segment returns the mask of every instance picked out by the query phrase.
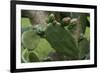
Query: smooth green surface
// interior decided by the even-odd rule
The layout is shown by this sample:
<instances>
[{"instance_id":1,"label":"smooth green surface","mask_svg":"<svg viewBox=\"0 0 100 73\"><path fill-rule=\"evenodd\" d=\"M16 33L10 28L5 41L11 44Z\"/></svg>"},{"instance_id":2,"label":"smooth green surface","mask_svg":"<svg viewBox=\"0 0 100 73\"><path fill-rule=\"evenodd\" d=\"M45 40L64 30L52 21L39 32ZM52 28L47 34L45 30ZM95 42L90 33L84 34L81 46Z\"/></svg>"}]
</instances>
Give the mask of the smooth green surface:
<instances>
[{"instance_id":1,"label":"smooth green surface","mask_svg":"<svg viewBox=\"0 0 100 73\"><path fill-rule=\"evenodd\" d=\"M31 23L30 22L29 18L21 18L21 26L24 27L30 26Z\"/></svg>"},{"instance_id":2,"label":"smooth green surface","mask_svg":"<svg viewBox=\"0 0 100 73\"><path fill-rule=\"evenodd\" d=\"M46 39L41 38L39 43L37 47L37 48L34 49L35 52L37 52L39 59L42 60L47 57L50 52L54 51L54 50Z\"/></svg>"},{"instance_id":3,"label":"smooth green surface","mask_svg":"<svg viewBox=\"0 0 100 73\"><path fill-rule=\"evenodd\" d=\"M48 27L46 31L46 38L48 41L57 52L62 54L66 56L68 56L73 59L79 58L78 57L78 50L79 52L78 47L76 44L76 41L75 40L70 33L70 32L64 29L60 26L56 25L51 25L49 26Z\"/></svg>"},{"instance_id":4,"label":"smooth green surface","mask_svg":"<svg viewBox=\"0 0 100 73\"><path fill-rule=\"evenodd\" d=\"M35 49L37 46L40 40L40 37L37 35L36 34L33 30L29 30L25 31L22 35L22 43L25 48L30 49Z\"/></svg>"}]
</instances>

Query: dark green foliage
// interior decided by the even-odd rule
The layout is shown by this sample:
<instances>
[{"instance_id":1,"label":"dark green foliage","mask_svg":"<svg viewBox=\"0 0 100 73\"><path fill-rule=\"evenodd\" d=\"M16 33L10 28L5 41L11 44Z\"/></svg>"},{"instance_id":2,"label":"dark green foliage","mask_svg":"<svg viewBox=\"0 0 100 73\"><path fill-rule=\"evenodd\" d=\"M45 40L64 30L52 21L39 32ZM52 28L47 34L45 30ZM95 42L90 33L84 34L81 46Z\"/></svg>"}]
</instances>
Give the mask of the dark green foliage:
<instances>
[{"instance_id":1,"label":"dark green foliage","mask_svg":"<svg viewBox=\"0 0 100 73\"><path fill-rule=\"evenodd\" d=\"M79 42L79 58L81 59L85 57L89 52L89 47L90 49L89 45L89 41L85 38L84 38L80 41Z\"/></svg>"},{"instance_id":2,"label":"dark green foliage","mask_svg":"<svg viewBox=\"0 0 100 73\"><path fill-rule=\"evenodd\" d=\"M36 52L34 51L29 51L29 61L32 62L39 62L40 61L38 57Z\"/></svg>"},{"instance_id":3,"label":"dark green foliage","mask_svg":"<svg viewBox=\"0 0 100 73\"><path fill-rule=\"evenodd\" d=\"M47 28L46 33L46 38L55 50L60 53L64 55L65 55L69 56L75 59L79 58L78 57L78 50L77 52L78 48L74 39L71 35L69 31L65 30L59 26L58 25L52 26L54 25L51 25Z\"/></svg>"},{"instance_id":4,"label":"dark green foliage","mask_svg":"<svg viewBox=\"0 0 100 73\"><path fill-rule=\"evenodd\" d=\"M70 57L70 59L81 59L86 56L86 55L89 51L89 41L85 38L80 40L79 44L77 46L77 42L75 42L75 40L72 36L68 30L64 30L64 29L57 25L53 26L55 25L52 25L48 26L48 27L46 31L46 38L55 50L62 55L64 55L68 57Z\"/></svg>"}]
</instances>

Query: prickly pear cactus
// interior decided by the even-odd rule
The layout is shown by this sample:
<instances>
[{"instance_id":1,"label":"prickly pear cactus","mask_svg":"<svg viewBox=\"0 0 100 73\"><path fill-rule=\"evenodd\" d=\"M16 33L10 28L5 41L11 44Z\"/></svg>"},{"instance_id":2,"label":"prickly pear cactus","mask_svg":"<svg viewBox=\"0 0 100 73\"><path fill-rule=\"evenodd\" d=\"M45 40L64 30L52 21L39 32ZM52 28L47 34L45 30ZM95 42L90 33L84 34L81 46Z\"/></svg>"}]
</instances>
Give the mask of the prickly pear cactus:
<instances>
[{"instance_id":1,"label":"prickly pear cactus","mask_svg":"<svg viewBox=\"0 0 100 73\"><path fill-rule=\"evenodd\" d=\"M56 61L73 60L78 60L89 59L90 57L90 48L89 44L90 44L89 40L89 36L86 35L90 33L86 33L90 31L83 29L86 31L84 31L85 33L83 33L82 25L85 27L83 28L87 27L80 23L81 22L83 21L79 19L81 18L76 17L78 18L65 17L60 21L58 22L56 19L54 14L52 12L48 17L46 21L47 24L48 25L44 26L41 24L39 24L35 26L30 28L31 27L29 27L22 29L22 43L21 41L22 47L21 46L22 54L21 52L22 56L22 62L26 63L27 62L34 62L51 61Z\"/></svg>"},{"instance_id":2,"label":"prickly pear cactus","mask_svg":"<svg viewBox=\"0 0 100 73\"><path fill-rule=\"evenodd\" d=\"M78 46L76 44L75 40L72 36L69 31L63 29L61 26L57 25L52 25L52 24L49 26L48 27L46 30L46 38L55 50L63 55L69 56L73 59L77 59L78 57Z\"/></svg>"},{"instance_id":3,"label":"prickly pear cactus","mask_svg":"<svg viewBox=\"0 0 100 73\"><path fill-rule=\"evenodd\" d=\"M82 59L86 57L86 56L89 52L89 41L85 38L83 38L83 35L80 41L81 29L80 19L79 18L75 18L71 19L72 18L65 17L63 20L63 24L61 22L60 25L57 25L57 23L53 24L55 23L51 22L49 23L47 28L45 32L46 38L51 45L56 51L58 53L61 55L63 56L61 57L65 57L64 59L68 58L67 59L67 60L70 59L70 60L74 59L74 60L78 59ZM65 29L65 27L66 27L68 28ZM64 27L63 29L62 26Z\"/></svg>"},{"instance_id":4,"label":"prickly pear cactus","mask_svg":"<svg viewBox=\"0 0 100 73\"><path fill-rule=\"evenodd\" d=\"M34 49L34 47L35 49L38 44L40 39L41 38L37 35L36 34L33 30L30 30L23 32L22 37L22 43L24 47L30 50Z\"/></svg>"}]
</instances>

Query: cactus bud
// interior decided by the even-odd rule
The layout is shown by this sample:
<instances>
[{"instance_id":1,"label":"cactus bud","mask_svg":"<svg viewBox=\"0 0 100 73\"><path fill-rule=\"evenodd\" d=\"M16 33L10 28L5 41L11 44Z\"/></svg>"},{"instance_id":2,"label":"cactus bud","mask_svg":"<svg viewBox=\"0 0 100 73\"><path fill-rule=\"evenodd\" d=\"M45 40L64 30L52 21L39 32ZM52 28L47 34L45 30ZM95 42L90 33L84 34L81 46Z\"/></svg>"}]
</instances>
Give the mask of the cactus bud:
<instances>
[{"instance_id":1,"label":"cactus bud","mask_svg":"<svg viewBox=\"0 0 100 73\"><path fill-rule=\"evenodd\" d=\"M52 23L55 19L55 15L54 14L50 14L46 20L46 23Z\"/></svg>"},{"instance_id":2,"label":"cactus bud","mask_svg":"<svg viewBox=\"0 0 100 73\"><path fill-rule=\"evenodd\" d=\"M54 25L62 25L57 21L55 20L51 23Z\"/></svg>"},{"instance_id":3,"label":"cactus bud","mask_svg":"<svg viewBox=\"0 0 100 73\"><path fill-rule=\"evenodd\" d=\"M78 20L77 18L73 18L70 22L72 24L77 24Z\"/></svg>"},{"instance_id":4,"label":"cactus bud","mask_svg":"<svg viewBox=\"0 0 100 73\"><path fill-rule=\"evenodd\" d=\"M61 20L65 23L69 23L71 19L70 17L66 17Z\"/></svg>"},{"instance_id":5,"label":"cactus bud","mask_svg":"<svg viewBox=\"0 0 100 73\"><path fill-rule=\"evenodd\" d=\"M67 26L70 22L71 18L70 17L66 17L62 19L62 26Z\"/></svg>"}]
</instances>

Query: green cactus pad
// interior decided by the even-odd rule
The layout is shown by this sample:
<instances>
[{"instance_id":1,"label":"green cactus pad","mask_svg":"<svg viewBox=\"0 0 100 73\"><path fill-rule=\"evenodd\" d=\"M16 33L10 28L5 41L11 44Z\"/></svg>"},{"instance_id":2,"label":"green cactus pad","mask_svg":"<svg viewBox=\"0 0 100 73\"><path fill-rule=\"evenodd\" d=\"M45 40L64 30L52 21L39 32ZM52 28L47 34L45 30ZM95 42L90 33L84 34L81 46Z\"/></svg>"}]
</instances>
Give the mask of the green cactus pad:
<instances>
[{"instance_id":1,"label":"green cactus pad","mask_svg":"<svg viewBox=\"0 0 100 73\"><path fill-rule=\"evenodd\" d=\"M37 47L35 47L37 48L33 50L38 54L39 58L41 61L45 59L44 58L48 57L48 54L53 51L54 51L54 50L50 44L45 38L41 38L39 43Z\"/></svg>"},{"instance_id":2,"label":"green cactus pad","mask_svg":"<svg viewBox=\"0 0 100 73\"><path fill-rule=\"evenodd\" d=\"M22 43L24 47L28 49L32 49L36 48L37 44L38 45L40 38L37 34L36 36L36 33L32 30L27 30L29 31L25 31L22 35Z\"/></svg>"},{"instance_id":3,"label":"green cactus pad","mask_svg":"<svg viewBox=\"0 0 100 73\"><path fill-rule=\"evenodd\" d=\"M72 58L73 59L77 59L78 57L78 53L79 51L77 46L75 40L70 33L70 32L57 25L53 26L55 25L51 25L47 27L49 28L46 29L46 38L48 41L56 51L66 56L68 56Z\"/></svg>"}]
</instances>

